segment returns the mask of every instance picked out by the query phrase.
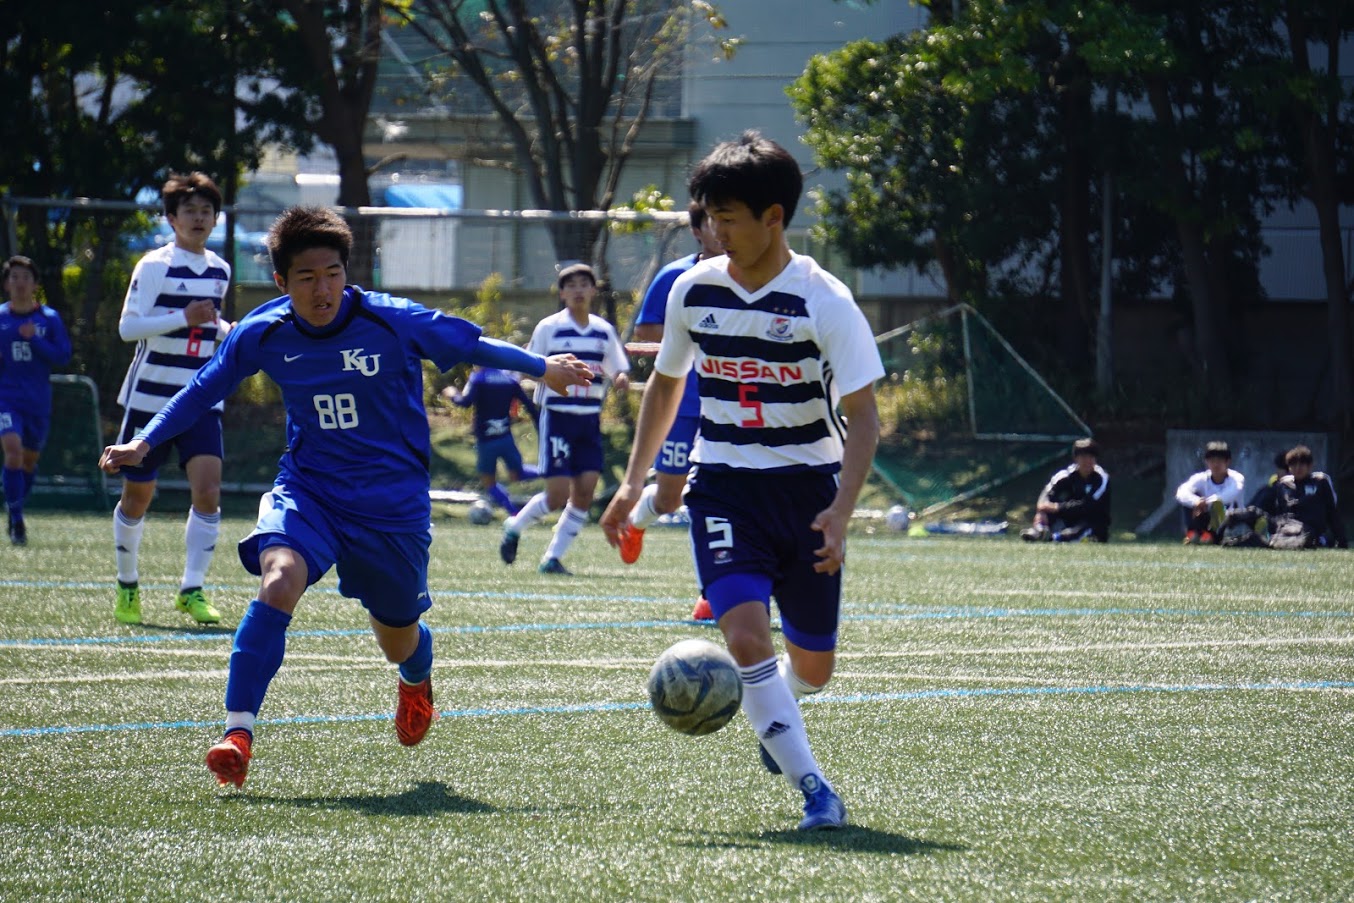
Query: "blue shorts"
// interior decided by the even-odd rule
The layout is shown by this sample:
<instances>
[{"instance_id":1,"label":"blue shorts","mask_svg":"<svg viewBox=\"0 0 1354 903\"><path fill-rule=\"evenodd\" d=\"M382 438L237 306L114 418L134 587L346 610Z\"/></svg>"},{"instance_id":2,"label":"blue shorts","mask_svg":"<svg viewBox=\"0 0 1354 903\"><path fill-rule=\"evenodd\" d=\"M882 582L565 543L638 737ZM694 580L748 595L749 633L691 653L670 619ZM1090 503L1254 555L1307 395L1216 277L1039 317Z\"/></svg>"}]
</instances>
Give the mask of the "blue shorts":
<instances>
[{"instance_id":1,"label":"blue shorts","mask_svg":"<svg viewBox=\"0 0 1354 903\"><path fill-rule=\"evenodd\" d=\"M517 447L513 436L510 432L496 437L481 439L477 442L477 472L481 474L496 475L498 462L502 461L509 474L520 474L523 464L521 453Z\"/></svg>"},{"instance_id":2,"label":"blue shorts","mask_svg":"<svg viewBox=\"0 0 1354 903\"><path fill-rule=\"evenodd\" d=\"M688 474L691 466L689 458L699 427L700 417L678 416L669 432L653 465L658 473L678 475Z\"/></svg>"},{"instance_id":3,"label":"blue shorts","mask_svg":"<svg viewBox=\"0 0 1354 903\"><path fill-rule=\"evenodd\" d=\"M413 624L432 606L426 583L431 541L430 528L414 533L388 533L338 515L310 496L281 486L276 486L261 499L259 519L253 532L240 541L238 551L243 567L253 575L261 575L260 555L267 548L281 545L292 549L302 556L308 567L307 586L314 584L336 565L340 595L356 599L380 623L397 628Z\"/></svg>"},{"instance_id":4,"label":"blue shorts","mask_svg":"<svg viewBox=\"0 0 1354 903\"><path fill-rule=\"evenodd\" d=\"M781 617L783 635L797 646L813 651L835 650L841 598L842 569L831 575L814 572L815 550L823 546L822 534L809 528L815 516L831 504L837 489L836 475L809 473L778 475L741 472L713 472L695 467L685 497L691 520L690 534L698 581L716 619L735 606L753 600L768 605L774 597Z\"/></svg>"},{"instance_id":5,"label":"blue shorts","mask_svg":"<svg viewBox=\"0 0 1354 903\"><path fill-rule=\"evenodd\" d=\"M538 461L545 465L540 475L546 478L564 476L572 477L588 472L600 472L603 467L603 454L600 423L600 414L580 414L551 412L548 408L541 412L539 422L540 444Z\"/></svg>"},{"instance_id":6,"label":"blue shorts","mask_svg":"<svg viewBox=\"0 0 1354 903\"><path fill-rule=\"evenodd\" d=\"M158 470L168 461L171 451L177 450L180 468L184 469L190 459L201 454L223 459L224 453L220 412L212 410L205 413L191 426L179 435L151 449L139 466L123 466L119 473L127 480L133 482L152 482L158 478ZM140 411L127 411L119 443L129 442L154 416Z\"/></svg>"},{"instance_id":7,"label":"blue shorts","mask_svg":"<svg viewBox=\"0 0 1354 903\"><path fill-rule=\"evenodd\" d=\"M6 402L0 401L0 435L13 432L19 435L22 448L32 451L40 451L45 447L50 427L50 410L44 415L29 409L25 409L18 406L9 406Z\"/></svg>"}]
</instances>

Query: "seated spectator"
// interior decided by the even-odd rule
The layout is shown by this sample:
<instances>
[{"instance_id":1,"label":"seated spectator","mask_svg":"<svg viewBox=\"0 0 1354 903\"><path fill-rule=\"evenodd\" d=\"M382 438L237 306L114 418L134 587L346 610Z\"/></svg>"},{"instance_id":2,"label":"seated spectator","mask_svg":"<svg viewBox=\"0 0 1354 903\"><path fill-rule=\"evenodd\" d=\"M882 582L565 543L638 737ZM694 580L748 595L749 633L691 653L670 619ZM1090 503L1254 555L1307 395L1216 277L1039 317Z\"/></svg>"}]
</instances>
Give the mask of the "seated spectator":
<instances>
[{"instance_id":1,"label":"seated spectator","mask_svg":"<svg viewBox=\"0 0 1354 903\"><path fill-rule=\"evenodd\" d=\"M1261 509L1273 515L1276 510L1275 505L1277 498L1277 492L1276 485L1281 478L1288 474L1288 467L1286 462L1287 450L1283 450L1276 453L1274 460L1275 471L1268 479L1264 485L1257 489L1248 502L1248 506Z\"/></svg>"},{"instance_id":2,"label":"seated spectator","mask_svg":"<svg viewBox=\"0 0 1354 903\"><path fill-rule=\"evenodd\" d=\"M1206 469L1193 475L1180 484L1175 493L1176 500L1182 507L1185 524L1185 544L1212 544L1220 541L1222 529L1227 514L1238 510L1243 506L1244 474L1230 468L1231 456L1228 444L1223 441L1207 442L1203 458Z\"/></svg>"},{"instance_id":3,"label":"seated spectator","mask_svg":"<svg viewBox=\"0 0 1354 903\"><path fill-rule=\"evenodd\" d=\"M1250 506L1227 517L1227 526L1238 523L1250 525L1263 544L1276 549L1324 548L1334 546L1343 549L1348 548L1348 539L1332 481L1326 473L1312 470L1313 456L1309 447L1299 445L1287 452L1285 459L1288 472L1274 483L1274 494L1269 508Z\"/></svg>"},{"instance_id":4,"label":"seated spectator","mask_svg":"<svg viewBox=\"0 0 1354 903\"><path fill-rule=\"evenodd\" d=\"M1107 541L1110 521L1110 491L1108 474L1097 462L1100 448L1093 439L1078 439L1073 446L1073 463L1054 474L1038 497L1033 525L1020 534L1024 541Z\"/></svg>"}]
</instances>

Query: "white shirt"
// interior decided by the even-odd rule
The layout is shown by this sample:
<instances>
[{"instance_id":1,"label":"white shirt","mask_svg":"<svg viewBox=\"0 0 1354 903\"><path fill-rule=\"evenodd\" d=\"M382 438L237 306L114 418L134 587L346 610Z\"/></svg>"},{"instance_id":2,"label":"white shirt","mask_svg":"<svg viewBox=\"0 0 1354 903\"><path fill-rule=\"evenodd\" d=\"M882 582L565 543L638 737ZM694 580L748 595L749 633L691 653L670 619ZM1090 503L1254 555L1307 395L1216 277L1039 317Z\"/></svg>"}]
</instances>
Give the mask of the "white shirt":
<instances>
[{"instance_id":1,"label":"white shirt","mask_svg":"<svg viewBox=\"0 0 1354 903\"><path fill-rule=\"evenodd\" d=\"M1216 499L1222 501L1224 508L1229 510L1243 507L1244 483L1244 475L1237 471L1229 469L1223 482L1219 484L1213 481L1211 472L1207 470L1194 474L1178 487L1175 496L1179 504L1191 509L1202 500L1210 504Z\"/></svg>"},{"instance_id":2,"label":"white shirt","mask_svg":"<svg viewBox=\"0 0 1354 903\"><path fill-rule=\"evenodd\" d=\"M598 413L607 389L607 383L601 377L611 378L630 369L629 359L613 327L603 318L589 314L587 326L580 327L566 308L541 320L534 330L527 349L545 356L570 353L588 365L594 375L594 381L588 386L571 386L568 395L562 395L540 382L534 395L537 404L554 412L577 413Z\"/></svg>"}]
</instances>

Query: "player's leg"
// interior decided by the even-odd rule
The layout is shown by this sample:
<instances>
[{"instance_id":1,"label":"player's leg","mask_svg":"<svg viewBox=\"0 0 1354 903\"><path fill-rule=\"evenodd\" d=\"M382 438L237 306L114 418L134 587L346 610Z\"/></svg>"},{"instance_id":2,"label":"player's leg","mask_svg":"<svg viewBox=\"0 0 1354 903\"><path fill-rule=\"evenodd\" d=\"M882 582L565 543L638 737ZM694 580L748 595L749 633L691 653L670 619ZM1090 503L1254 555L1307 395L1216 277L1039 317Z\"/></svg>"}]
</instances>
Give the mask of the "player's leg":
<instances>
[{"instance_id":1,"label":"player's leg","mask_svg":"<svg viewBox=\"0 0 1354 903\"><path fill-rule=\"evenodd\" d=\"M26 493L23 463L24 455L23 443L19 430L20 424L16 413L5 410L0 413L0 446L3 450L3 475L0 481L3 485L3 492L8 514L9 536L12 543L19 545L26 542L26 527L23 515L23 506Z\"/></svg>"},{"instance_id":2,"label":"player's leg","mask_svg":"<svg viewBox=\"0 0 1354 903\"><path fill-rule=\"evenodd\" d=\"M344 555L337 564L340 594L359 599L369 615L374 635L387 660L398 665L397 703L394 721L399 742L409 747L421 742L436 716L432 688L433 645L431 632L420 618L431 606L426 577L432 535L427 531L410 534L390 534L349 528Z\"/></svg>"},{"instance_id":3,"label":"player's leg","mask_svg":"<svg viewBox=\"0 0 1354 903\"><path fill-rule=\"evenodd\" d=\"M185 466L191 490L191 503L185 527L185 564L176 605L179 611L189 614L199 624L215 624L221 620L221 615L208 601L203 590L206 575L211 563L220 532L220 488L222 472L222 458L209 454L199 454L189 459Z\"/></svg>"},{"instance_id":4,"label":"player's leg","mask_svg":"<svg viewBox=\"0 0 1354 903\"><path fill-rule=\"evenodd\" d=\"M589 511L600 475L596 470L590 470L578 474L569 481L569 491L560 517L553 531L551 540L541 561L540 570L545 573L569 574L561 562L589 519Z\"/></svg>"},{"instance_id":5,"label":"player's leg","mask_svg":"<svg viewBox=\"0 0 1354 903\"><path fill-rule=\"evenodd\" d=\"M120 623L135 624L141 622L141 602L139 592L139 551L144 531L144 517L154 497L159 469L172 451L173 443L165 443L152 449L138 466L121 468L123 483L119 501L113 513L113 534L117 580L115 616ZM129 410L124 417L118 441L126 444L150 420L151 414Z\"/></svg>"},{"instance_id":6,"label":"player's leg","mask_svg":"<svg viewBox=\"0 0 1354 903\"><path fill-rule=\"evenodd\" d=\"M677 417L654 462L655 481L644 488L640 497L620 531L618 550L623 561L628 564L637 561L642 552L644 532L660 516L676 511L680 506L690 465L689 456L699 424L698 417Z\"/></svg>"},{"instance_id":7,"label":"player's leg","mask_svg":"<svg viewBox=\"0 0 1354 903\"><path fill-rule=\"evenodd\" d=\"M566 415L552 415L547 408L541 412L538 428L539 438L538 460L546 463L542 475L546 480L546 489L532 497L517 514L506 519L499 550L504 563L512 564L516 558L521 533L528 527L538 522L552 511L563 506L568 494L568 482L572 472L570 468L570 443L565 429L570 418Z\"/></svg>"}]
</instances>

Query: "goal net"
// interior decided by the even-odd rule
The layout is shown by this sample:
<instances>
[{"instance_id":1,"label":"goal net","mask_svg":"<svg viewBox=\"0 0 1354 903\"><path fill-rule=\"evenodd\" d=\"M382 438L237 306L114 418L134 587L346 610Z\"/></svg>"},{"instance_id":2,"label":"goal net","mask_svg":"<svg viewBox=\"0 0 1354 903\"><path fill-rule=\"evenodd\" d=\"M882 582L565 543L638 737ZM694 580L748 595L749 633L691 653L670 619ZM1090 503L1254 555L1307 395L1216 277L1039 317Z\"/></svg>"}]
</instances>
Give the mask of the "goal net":
<instances>
[{"instance_id":1,"label":"goal net","mask_svg":"<svg viewBox=\"0 0 1354 903\"><path fill-rule=\"evenodd\" d=\"M50 377L53 397L49 436L41 456L33 489L26 505L36 509L75 509L108 510L109 500L105 477L96 464L104 446L96 384L86 375L55 374Z\"/></svg>"},{"instance_id":2,"label":"goal net","mask_svg":"<svg viewBox=\"0 0 1354 903\"><path fill-rule=\"evenodd\" d=\"M882 420L897 426L875 455L875 472L906 500L911 509L925 516L972 498L1067 455L1071 441L1091 435L1088 427L983 316L970 306L962 303L876 337L887 374L879 394Z\"/></svg>"}]
</instances>

